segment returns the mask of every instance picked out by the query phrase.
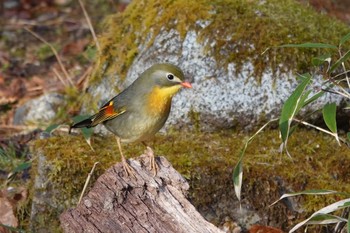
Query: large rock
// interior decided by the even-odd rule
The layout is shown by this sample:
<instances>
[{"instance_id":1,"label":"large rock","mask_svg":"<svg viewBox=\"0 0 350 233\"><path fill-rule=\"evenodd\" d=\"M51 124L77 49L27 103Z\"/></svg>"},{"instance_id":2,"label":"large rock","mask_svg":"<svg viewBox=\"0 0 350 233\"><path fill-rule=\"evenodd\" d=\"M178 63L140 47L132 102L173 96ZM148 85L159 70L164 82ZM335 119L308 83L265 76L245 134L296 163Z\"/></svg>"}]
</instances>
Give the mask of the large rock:
<instances>
[{"instance_id":1,"label":"large rock","mask_svg":"<svg viewBox=\"0 0 350 233\"><path fill-rule=\"evenodd\" d=\"M17 108L15 113L13 122L16 125L35 123L41 125L39 124L47 123L51 121L57 116L58 108L64 104L64 98L62 94L56 93L49 93L41 96L37 98L30 100L21 106Z\"/></svg>"},{"instance_id":2,"label":"large rock","mask_svg":"<svg viewBox=\"0 0 350 233\"><path fill-rule=\"evenodd\" d=\"M113 17L107 22L108 32L100 38L105 52L100 58L91 83L90 93L101 104L134 81L138 75L153 64L159 62L169 62L180 66L193 83L193 89L184 91L174 98L173 107L168 124L177 125L195 125L205 129L220 128L228 128L236 125L251 126L263 120L278 116L283 103L297 85L295 71L302 72L309 69L311 56L315 56L314 51L286 49L272 49L262 54L267 48L287 43L299 43L311 41L323 41L336 44L339 38L347 33L348 27L293 1L202 1L192 4L181 1L156 1L155 5L144 1L137 1L130 4L125 13ZM329 94L311 106L310 110L318 108L328 101L340 101L339 97Z\"/></svg>"}]
</instances>

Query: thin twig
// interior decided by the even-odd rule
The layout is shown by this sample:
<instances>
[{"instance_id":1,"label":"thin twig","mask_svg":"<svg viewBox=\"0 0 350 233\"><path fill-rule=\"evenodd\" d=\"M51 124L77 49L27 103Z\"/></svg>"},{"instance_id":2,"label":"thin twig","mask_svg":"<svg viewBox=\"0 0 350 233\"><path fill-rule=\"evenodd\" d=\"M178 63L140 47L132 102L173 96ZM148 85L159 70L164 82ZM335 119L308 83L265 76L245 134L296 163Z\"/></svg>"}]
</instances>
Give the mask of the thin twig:
<instances>
[{"instance_id":1,"label":"thin twig","mask_svg":"<svg viewBox=\"0 0 350 233\"><path fill-rule=\"evenodd\" d=\"M93 67L91 66L89 66L87 70L83 73L76 83L78 85L76 86L80 86L85 80L86 82L87 77L89 76L91 72ZM85 89L85 85L83 85L83 89Z\"/></svg>"},{"instance_id":2,"label":"thin twig","mask_svg":"<svg viewBox=\"0 0 350 233\"><path fill-rule=\"evenodd\" d=\"M89 16L86 10L82 1L83 0L78 0L83 11L84 15L86 19L90 30L96 45L98 52L101 53L101 51L99 43L93 27Z\"/></svg>"},{"instance_id":3,"label":"thin twig","mask_svg":"<svg viewBox=\"0 0 350 233\"><path fill-rule=\"evenodd\" d=\"M68 73L63 64L62 61L59 56L56 50L52 45L39 35L30 29L26 27L24 29L28 31L30 33L35 37L50 47L54 54L66 78L73 87L74 85L74 84Z\"/></svg>"},{"instance_id":4,"label":"thin twig","mask_svg":"<svg viewBox=\"0 0 350 233\"><path fill-rule=\"evenodd\" d=\"M349 78L348 73L345 73L345 74L347 82L348 88L350 88L350 82ZM347 70L345 66L345 63L344 62L340 63L342 64L342 69L343 67L344 72ZM341 50L339 47L339 51L338 49L340 57L342 58L343 56L341 52Z\"/></svg>"},{"instance_id":5,"label":"thin twig","mask_svg":"<svg viewBox=\"0 0 350 233\"><path fill-rule=\"evenodd\" d=\"M41 91L43 90L43 87L41 86L35 86L37 87L32 87L27 89L28 92L32 92Z\"/></svg>"},{"instance_id":6,"label":"thin twig","mask_svg":"<svg viewBox=\"0 0 350 233\"><path fill-rule=\"evenodd\" d=\"M64 86L68 86L67 85L66 81L62 78L58 71L54 68L52 68L53 73L56 75L56 76L61 82Z\"/></svg>"},{"instance_id":7,"label":"thin twig","mask_svg":"<svg viewBox=\"0 0 350 233\"><path fill-rule=\"evenodd\" d=\"M333 90L330 90L322 88L321 90L325 92L328 92L333 94L337 94L342 96L348 99L350 99L350 94L348 93L344 90L345 91L344 93L342 92L337 91Z\"/></svg>"},{"instance_id":8,"label":"thin twig","mask_svg":"<svg viewBox=\"0 0 350 233\"><path fill-rule=\"evenodd\" d=\"M346 71L339 73L332 77L329 78L332 80L336 80L337 78L338 77L342 75L346 75L346 77L349 72L350 74L350 70L346 70ZM342 79L336 81L338 82L339 81L344 81L346 78ZM328 80L323 83L325 83L330 82Z\"/></svg>"},{"instance_id":9,"label":"thin twig","mask_svg":"<svg viewBox=\"0 0 350 233\"><path fill-rule=\"evenodd\" d=\"M340 141L343 141L341 142L346 143L346 140L343 139L338 137L338 135L332 132L326 130L322 128L309 123L301 120L299 120L295 118L292 119L297 122L305 125L316 129L320 131L330 135L336 138L337 141L340 146Z\"/></svg>"},{"instance_id":10,"label":"thin twig","mask_svg":"<svg viewBox=\"0 0 350 233\"><path fill-rule=\"evenodd\" d=\"M93 173L96 166L99 162L95 162L89 174L88 175L86 180L81 194L79 198L78 204L80 203L82 199L87 187Z\"/></svg>"},{"instance_id":11,"label":"thin twig","mask_svg":"<svg viewBox=\"0 0 350 233\"><path fill-rule=\"evenodd\" d=\"M35 126L19 125L9 125L1 124L0 127L0 129L14 129L23 130L28 129L33 130L31 129L36 129L39 127Z\"/></svg>"}]
</instances>

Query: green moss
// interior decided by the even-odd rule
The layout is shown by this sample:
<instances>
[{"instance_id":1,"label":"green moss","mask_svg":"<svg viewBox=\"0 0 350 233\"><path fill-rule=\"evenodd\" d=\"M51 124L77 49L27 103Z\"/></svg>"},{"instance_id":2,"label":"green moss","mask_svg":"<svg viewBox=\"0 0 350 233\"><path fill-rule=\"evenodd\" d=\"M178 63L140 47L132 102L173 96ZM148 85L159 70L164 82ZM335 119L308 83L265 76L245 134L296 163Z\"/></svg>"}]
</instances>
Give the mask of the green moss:
<instances>
[{"instance_id":1,"label":"green moss","mask_svg":"<svg viewBox=\"0 0 350 233\"><path fill-rule=\"evenodd\" d=\"M349 176L348 172L350 152L349 148L337 145L333 139L321 133L310 130L301 129L295 132L289 141L289 149L294 159L290 159L287 155L278 153L280 142L277 130L266 131L259 135L249 146L243 161L244 171L244 185L243 189L244 203L249 203L258 211L278 220L286 227L308 216L312 212L336 200L334 196L307 196L299 198L302 207L305 211L297 218L287 224L286 216L289 209L281 203L273 207L265 214L266 207L278 198L284 192L299 191L309 189L330 189L350 193ZM173 131L167 135L158 135L149 144L158 155L166 156L176 169L188 179L191 185L190 198L197 208L202 211L220 201L224 198L228 198L233 203L236 199L234 195L232 181L232 170L238 158L239 152L249 135L245 134L238 134L233 131L226 130L214 133ZM94 136L92 144L95 150L91 150L81 136L65 136L36 141L34 151L43 151L51 168L50 172L47 177L55 193L51 204L52 208L42 216L41 222L51 222L50 218L55 219L58 228L58 215L65 209L75 205L82 189L87 175L95 162L100 162L95 171L89 187L104 171L119 159L119 153L114 137L102 137ZM124 144L123 149L128 158L140 155L145 148L142 144ZM36 176L38 159L33 161L32 177ZM223 216L219 216L212 221L217 224Z\"/></svg>"},{"instance_id":2,"label":"green moss","mask_svg":"<svg viewBox=\"0 0 350 233\"><path fill-rule=\"evenodd\" d=\"M189 30L195 30L199 36L199 42L204 45L208 54L214 56L219 66L225 67L230 63L234 63L238 73L248 60L254 65L254 76L259 78L266 69L274 71L278 68L284 72L292 70L302 72L310 67L311 58L317 54L319 50L283 49L272 49L261 55L267 48L290 43L320 42L333 44L337 45L340 38L348 33L348 27L336 20L315 12L312 8L300 4L293 0L282 1L270 0L262 2L257 0L252 1L230 0L204 0L189 2L185 0L161 0L145 0L143 1L133 1L124 12L110 17L106 20L105 25L107 32L100 37L102 52L99 58L92 80L96 81L108 74L116 73L123 78L138 52L138 45L143 44L151 45L160 31L165 28L165 30L176 29L183 39ZM209 24L204 27L198 23ZM216 46L211 46L214 42Z\"/></svg>"},{"instance_id":3,"label":"green moss","mask_svg":"<svg viewBox=\"0 0 350 233\"><path fill-rule=\"evenodd\" d=\"M189 118L193 125L195 130L198 131L200 130L200 113L195 111L194 109L191 109L188 114Z\"/></svg>"}]
</instances>

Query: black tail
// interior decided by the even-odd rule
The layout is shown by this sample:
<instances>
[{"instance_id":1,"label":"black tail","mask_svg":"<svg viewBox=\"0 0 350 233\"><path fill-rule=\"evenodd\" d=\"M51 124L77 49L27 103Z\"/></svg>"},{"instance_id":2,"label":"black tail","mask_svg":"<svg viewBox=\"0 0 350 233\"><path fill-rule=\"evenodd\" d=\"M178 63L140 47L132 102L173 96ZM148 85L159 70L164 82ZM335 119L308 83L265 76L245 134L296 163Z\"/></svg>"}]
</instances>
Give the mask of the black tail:
<instances>
[{"instance_id":1,"label":"black tail","mask_svg":"<svg viewBox=\"0 0 350 233\"><path fill-rule=\"evenodd\" d=\"M75 123L74 124L70 126L69 131L69 133L71 133L71 129L74 128L82 128L86 127L88 128L92 127L92 117L88 118L79 122Z\"/></svg>"}]
</instances>

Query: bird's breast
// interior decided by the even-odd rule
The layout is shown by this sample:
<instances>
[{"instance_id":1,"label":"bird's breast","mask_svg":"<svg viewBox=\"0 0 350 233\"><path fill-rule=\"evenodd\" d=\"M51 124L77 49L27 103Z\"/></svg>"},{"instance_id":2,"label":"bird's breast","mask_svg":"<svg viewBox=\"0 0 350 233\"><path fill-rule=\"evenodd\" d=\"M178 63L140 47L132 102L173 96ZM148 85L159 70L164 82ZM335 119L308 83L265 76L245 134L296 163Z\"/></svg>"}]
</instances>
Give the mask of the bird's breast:
<instances>
[{"instance_id":1,"label":"bird's breast","mask_svg":"<svg viewBox=\"0 0 350 233\"><path fill-rule=\"evenodd\" d=\"M155 87L151 92L148 97L146 106L146 110L148 114L156 116L166 115L169 113L171 106L171 102L173 95L177 93L181 87L182 86L174 86L170 87Z\"/></svg>"}]
</instances>

